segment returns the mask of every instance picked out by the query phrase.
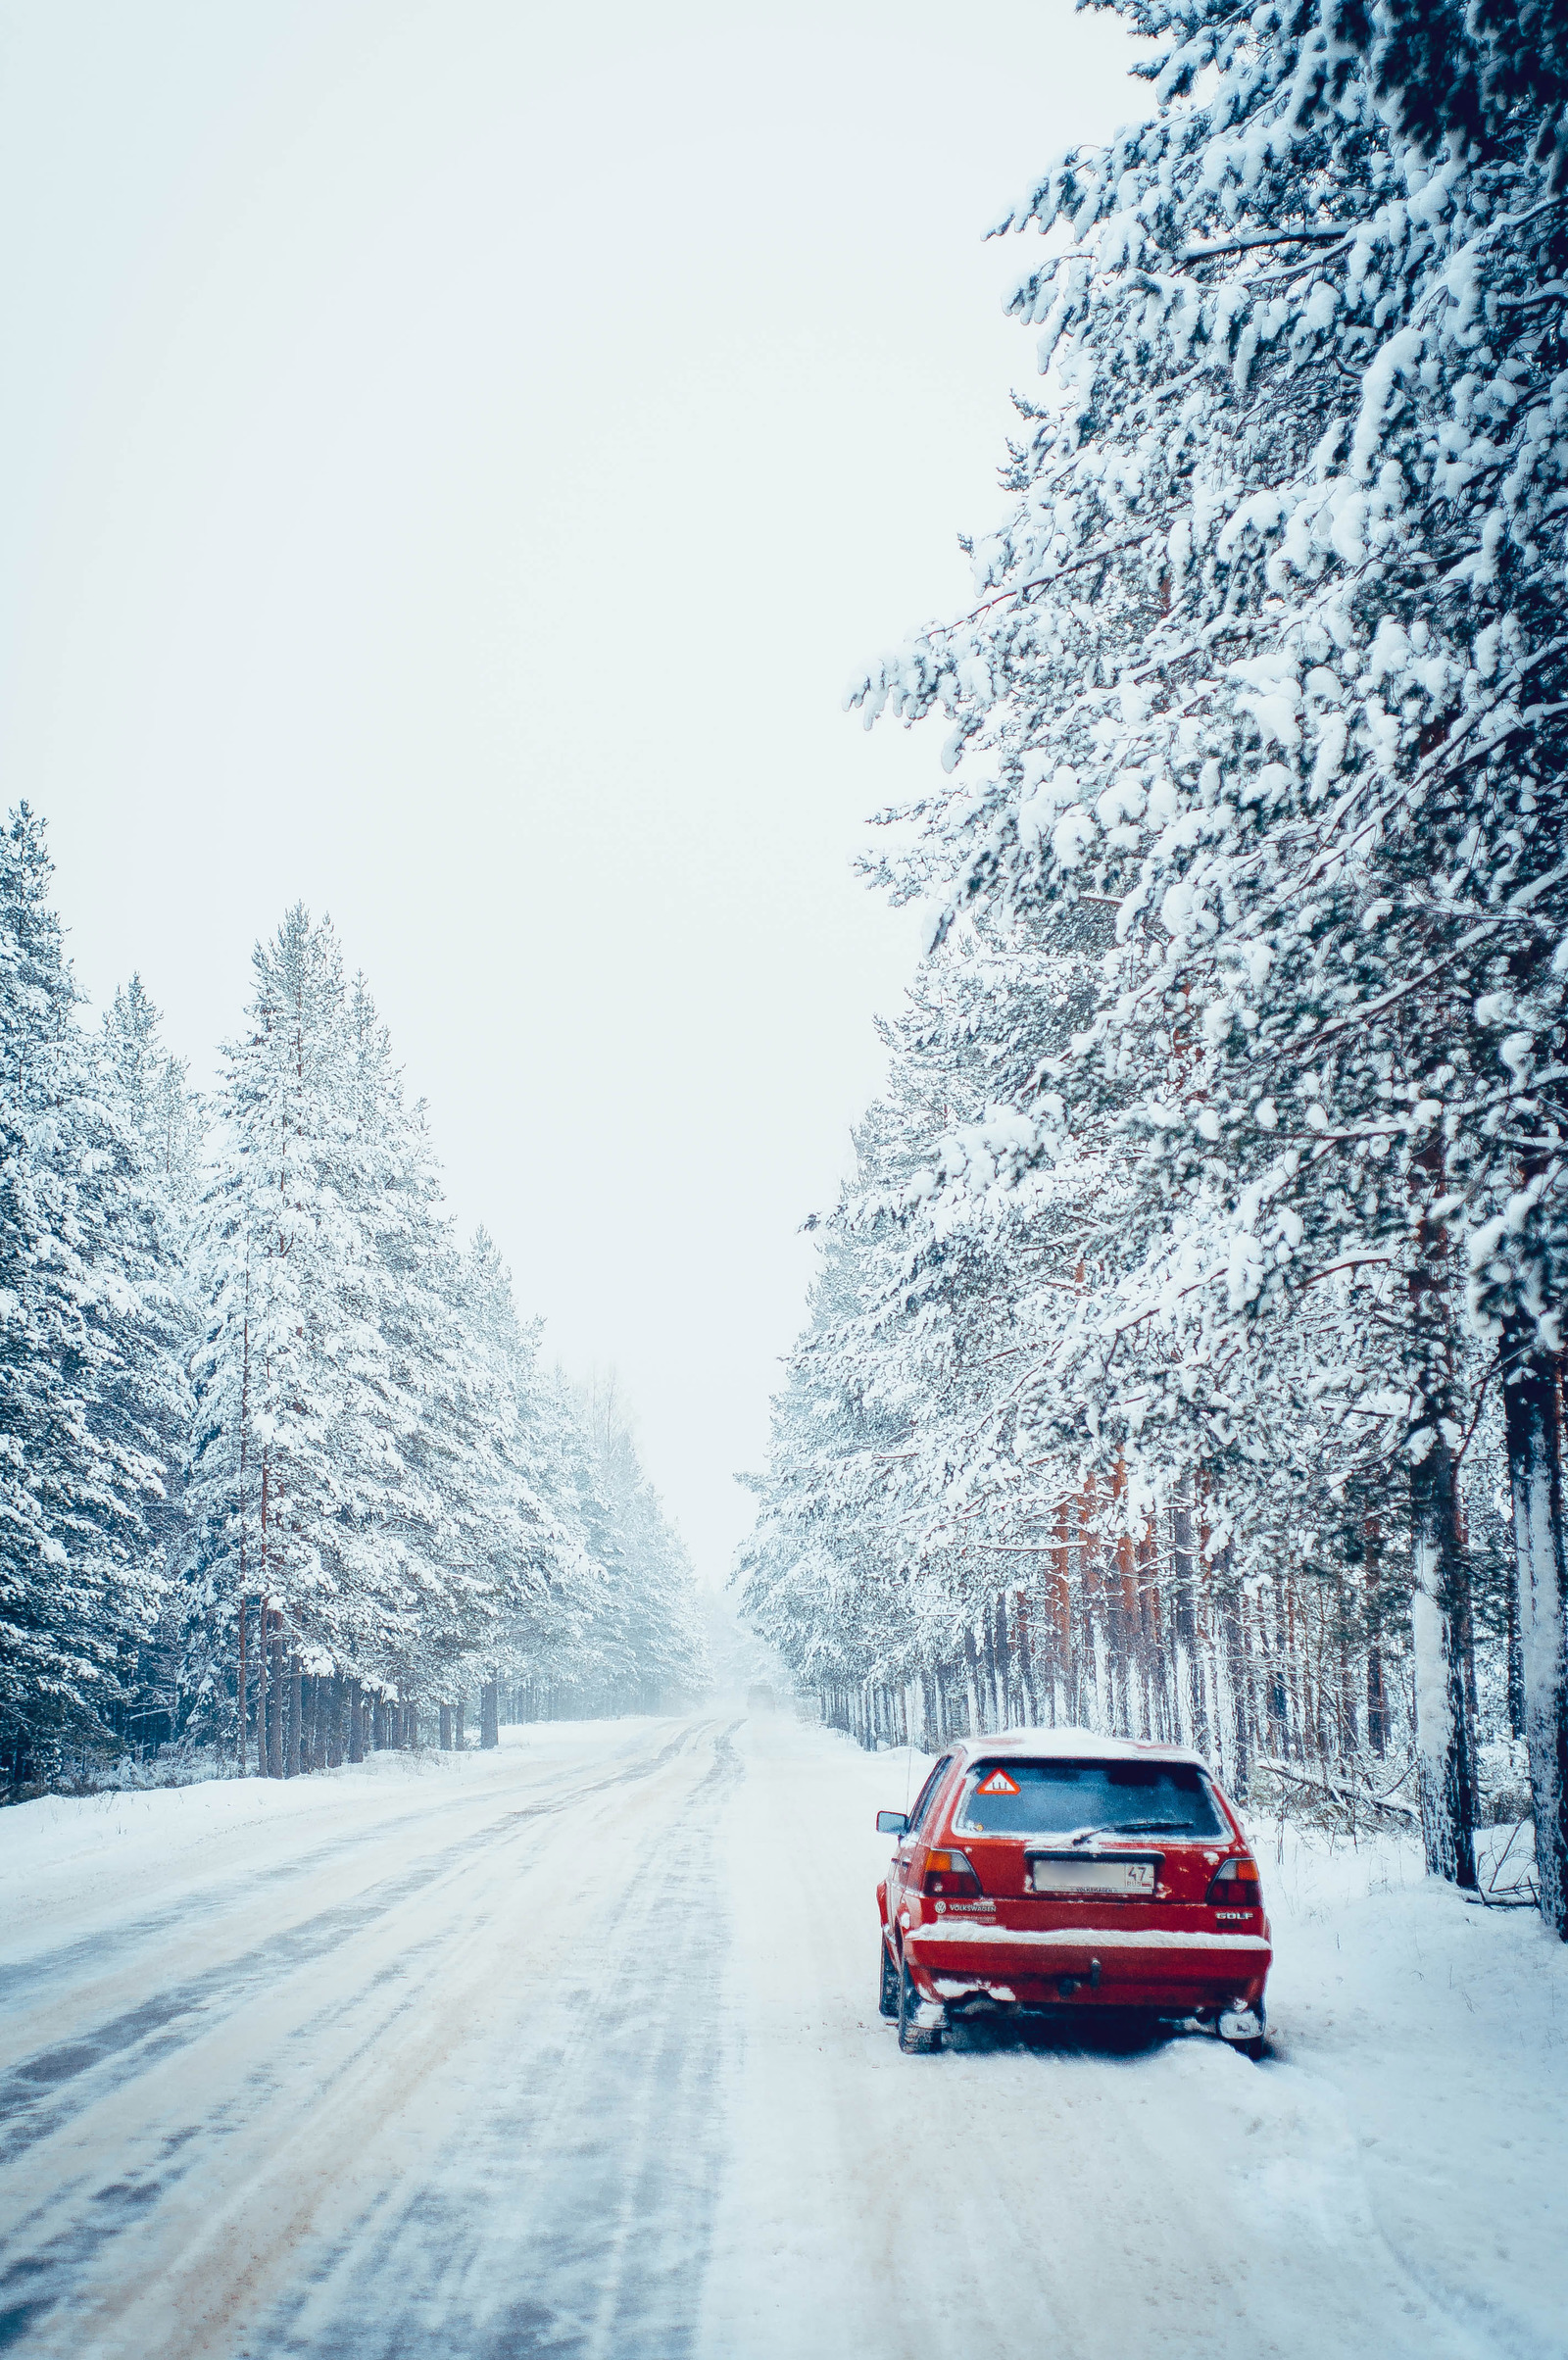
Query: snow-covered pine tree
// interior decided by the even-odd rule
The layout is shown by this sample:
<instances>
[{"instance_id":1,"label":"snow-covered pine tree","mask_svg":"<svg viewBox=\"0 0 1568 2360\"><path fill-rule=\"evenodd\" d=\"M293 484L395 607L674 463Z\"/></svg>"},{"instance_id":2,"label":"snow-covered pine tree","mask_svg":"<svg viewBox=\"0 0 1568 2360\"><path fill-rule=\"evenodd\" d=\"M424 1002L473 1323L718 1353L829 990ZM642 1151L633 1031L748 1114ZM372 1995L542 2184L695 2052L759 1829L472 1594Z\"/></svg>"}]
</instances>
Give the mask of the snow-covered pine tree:
<instances>
[{"instance_id":1,"label":"snow-covered pine tree","mask_svg":"<svg viewBox=\"0 0 1568 2360\"><path fill-rule=\"evenodd\" d=\"M604 1690L608 1666L616 1656L613 1615L615 1552L611 1507L603 1490L577 1389L559 1364L546 1369L536 1361L532 1373L528 1425L530 1461L534 1483L563 1538L564 1576L554 1588L554 1609L536 1670L520 1684L524 1717L551 1717L564 1712L581 1714Z\"/></svg>"},{"instance_id":2,"label":"snow-covered pine tree","mask_svg":"<svg viewBox=\"0 0 1568 2360\"><path fill-rule=\"evenodd\" d=\"M296 1765L294 1659L303 1631L326 1645L364 1618L341 1583L345 1540L371 1524L378 1498L366 1488L366 1452L344 1456L345 1427L353 1418L366 1350L378 1361L379 1344L353 1315L365 1279L366 1244L345 1197L354 1177L352 1056L340 957L329 925L314 926L301 907L254 956L256 985L244 1036L224 1051L225 1075L216 1105L221 1127L215 1172L206 1194L199 1271L207 1313L197 1357L190 1500L193 1528L189 1679L216 1729L224 1722L244 1645L256 1679L257 1766L275 1776ZM248 1696L236 1707L243 1737Z\"/></svg>"},{"instance_id":3,"label":"snow-covered pine tree","mask_svg":"<svg viewBox=\"0 0 1568 2360\"><path fill-rule=\"evenodd\" d=\"M690 1556L643 1470L627 1406L612 1371L593 1378L579 1393L580 1413L597 1467L596 1496L604 1503L604 1559L611 1581L606 1607L607 1633L601 1676L608 1696L646 1713L666 1709L673 1700L701 1693L707 1683L706 1650Z\"/></svg>"},{"instance_id":4,"label":"snow-covered pine tree","mask_svg":"<svg viewBox=\"0 0 1568 2360\"><path fill-rule=\"evenodd\" d=\"M540 1370L530 1336L520 1397L525 1404L520 1427L530 1494L541 1519L540 1539L530 1543L546 1575L543 1600L504 1623L493 1688L524 1718L669 1709L678 1699L702 1693L708 1682L706 1645L692 1568L681 1539L643 1472L625 1408L612 1378L573 1384L561 1369Z\"/></svg>"},{"instance_id":5,"label":"snow-covered pine tree","mask_svg":"<svg viewBox=\"0 0 1568 2360\"><path fill-rule=\"evenodd\" d=\"M1012 463L1013 517L976 553L977 609L888 658L857 692L868 712L950 713L949 769L988 757L992 774L924 805L896 883L946 905L1111 906L1117 928L1097 1019L1043 1081L1036 1152L1048 1161L1115 1096L1142 1154L1127 1275L1184 1228L1190 1270L1156 1356L1140 1355L1124 1294L1106 1335L1097 1408L1107 1414L1154 1383L1174 1422L1216 1344L1263 1362L1313 1288L1339 1283L1381 1329L1397 1416L1418 1598L1424 1816L1433 1867L1469 1875L1464 1559L1455 1511L1463 1409L1457 1295L1467 1254L1482 1254L1481 1311L1555 1350L1557 1131L1538 1075L1553 1071L1563 988L1550 963L1568 924L1560 843L1562 377L1556 340L1561 223L1540 106L1504 103L1485 146L1439 155L1389 91L1392 19L1268 7L1243 17L1206 1L1127 8L1135 28L1161 41L1154 120L1054 169L1004 225L1039 224L1054 250L1015 302L1040 326L1050 390Z\"/></svg>"},{"instance_id":6,"label":"snow-covered pine tree","mask_svg":"<svg viewBox=\"0 0 1568 2360\"><path fill-rule=\"evenodd\" d=\"M160 1580L152 1523L167 1478L158 1421L168 1393L165 1246L136 1178L133 1144L98 1086L91 1051L73 1020L76 994L49 900L51 869L40 821L23 804L0 838L0 1740L13 1779L49 1776L69 1746L99 1743L158 1610Z\"/></svg>"},{"instance_id":7,"label":"snow-covered pine tree","mask_svg":"<svg viewBox=\"0 0 1568 2360\"><path fill-rule=\"evenodd\" d=\"M122 1169L130 1203L126 1237L133 1242L141 1315L131 1349L104 1388L103 1418L151 1447L161 1470L161 1496L148 1506L148 1536L165 1590L156 1632L139 1652L128 1700L117 1717L138 1744L157 1744L174 1737L178 1714L180 1622L176 1581L183 1525L183 1485L190 1420L189 1361L199 1330L199 1308L189 1274L202 1174L203 1115L185 1064L163 1048L160 1013L135 973L105 1012L97 1045L101 1094L120 1129Z\"/></svg>"},{"instance_id":8,"label":"snow-covered pine tree","mask_svg":"<svg viewBox=\"0 0 1568 2360\"><path fill-rule=\"evenodd\" d=\"M492 1702L481 1709L481 1734L492 1743L498 1738L502 1699L531 1696L552 1687L577 1653L591 1599L603 1581L573 1526L553 1405L538 1367L539 1325L518 1320L509 1272L490 1235L481 1226L464 1257L461 1278L464 1338L462 1395L464 1424L483 1454L466 1520L470 1547L484 1573L494 1620L476 1640L470 1630L466 1644L477 1649L477 1662L468 1657L448 1703L474 1683Z\"/></svg>"},{"instance_id":9,"label":"snow-covered pine tree","mask_svg":"<svg viewBox=\"0 0 1568 2360\"><path fill-rule=\"evenodd\" d=\"M335 1659L369 1673L399 1696L408 1715L451 1699L459 1662L495 1628L506 1579L494 1539L498 1498L506 1487L510 1407L485 1382L465 1319L465 1273L445 1211L423 1106L407 1104L388 1036L362 977L348 993L353 1134L342 1198L359 1242L347 1329L358 1363L341 1404L337 1448L344 1467L354 1467L361 1510L344 1519L334 1590L353 1606L331 1648Z\"/></svg>"}]
</instances>

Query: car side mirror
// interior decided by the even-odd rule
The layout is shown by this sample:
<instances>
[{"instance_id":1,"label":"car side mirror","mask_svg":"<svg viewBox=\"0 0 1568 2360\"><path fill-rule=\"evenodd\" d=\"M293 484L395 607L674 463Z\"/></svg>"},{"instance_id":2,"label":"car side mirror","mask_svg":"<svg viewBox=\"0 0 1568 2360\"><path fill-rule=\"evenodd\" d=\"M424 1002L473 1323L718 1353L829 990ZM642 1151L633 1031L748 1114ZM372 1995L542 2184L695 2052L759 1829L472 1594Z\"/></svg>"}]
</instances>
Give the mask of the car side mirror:
<instances>
[{"instance_id":1,"label":"car side mirror","mask_svg":"<svg viewBox=\"0 0 1568 2360\"><path fill-rule=\"evenodd\" d=\"M902 1837L907 1831L908 1821L906 1813L891 1810L879 1810L876 1816L876 1828L878 1833Z\"/></svg>"}]
</instances>

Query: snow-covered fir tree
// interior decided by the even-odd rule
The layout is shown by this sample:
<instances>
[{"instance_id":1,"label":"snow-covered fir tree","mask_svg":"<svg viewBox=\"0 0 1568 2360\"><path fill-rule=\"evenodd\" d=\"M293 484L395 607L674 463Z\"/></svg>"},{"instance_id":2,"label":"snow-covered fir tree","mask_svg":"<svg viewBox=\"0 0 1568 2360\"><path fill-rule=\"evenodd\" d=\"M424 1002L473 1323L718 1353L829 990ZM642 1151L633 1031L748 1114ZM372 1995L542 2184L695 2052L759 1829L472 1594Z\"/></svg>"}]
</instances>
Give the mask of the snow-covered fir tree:
<instances>
[{"instance_id":1,"label":"snow-covered fir tree","mask_svg":"<svg viewBox=\"0 0 1568 2360\"><path fill-rule=\"evenodd\" d=\"M481 1725L488 1738L498 1723L504 1697L519 1717L542 1710L545 1694L577 1677L585 1660L585 1637L605 1585L605 1571L590 1553L571 1484L565 1402L551 1375L539 1366L539 1324L518 1319L508 1269L488 1233L480 1228L464 1257L465 1414L472 1430L486 1436L486 1479L474 1496L475 1545L489 1571L496 1620L481 1645Z\"/></svg>"},{"instance_id":2,"label":"snow-covered fir tree","mask_svg":"<svg viewBox=\"0 0 1568 2360\"><path fill-rule=\"evenodd\" d=\"M613 1372L597 1376L578 1392L576 1403L588 1450L588 1476L608 1580L599 1635L588 1634L598 1655L591 1683L608 1707L612 1699L647 1712L701 1693L707 1682L706 1649L691 1563L684 1546L641 1465L629 1411Z\"/></svg>"},{"instance_id":3,"label":"snow-covered fir tree","mask_svg":"<svg viewBox=\"0 0 1568 2360\"><path fill-rule=\"evenodd\" d=\"M70 1750L92 1744L134 1694L138 1654L157 1627L164 1587L161 1557L180 1385L178 1283L161 1199L146 1183L138 1135L74 1014L77 997L50 900L51 868L39 820L24 804L0 837L0 1739L14 1779L50 1777Z\"/></svg>"},{"instance_id":4,"label":"snow-covered fir tree","mask_svg":"<svg viewBox=\"0 0 1568 2360\"><path fill-rule=\"evenodd\" d=\"M133 974L104 1013L97 1048L101 1094L119 1125L122 1177L132 1198L145 1326L134 1360L120 1370L108 1390L106 1411L150 1436L162 1471L160 1495L148 1508L149 1538L164 1588L157 1628L139 1651L129 1699L115 1715L116 1726L137 1745L172 1738L178 1717L180 1620L176 1582L184 1529L183 1489L191 1411L189 1365L199 1327L199 1307L191 1281L191 1256L202 1178L205 1117L184 1062L164 1049L161 1016L138 976Z\"/></svg>"}]
</instances>

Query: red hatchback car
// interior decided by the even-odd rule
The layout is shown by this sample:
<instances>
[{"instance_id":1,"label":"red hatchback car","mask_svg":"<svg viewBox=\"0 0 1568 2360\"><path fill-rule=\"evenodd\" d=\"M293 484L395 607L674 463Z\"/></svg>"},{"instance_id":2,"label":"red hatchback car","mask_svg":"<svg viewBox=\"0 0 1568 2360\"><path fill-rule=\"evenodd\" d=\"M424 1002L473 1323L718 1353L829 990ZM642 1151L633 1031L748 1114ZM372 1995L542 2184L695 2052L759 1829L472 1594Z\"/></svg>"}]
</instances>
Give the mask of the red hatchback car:
<instances>
[{"instance_id":1,"label":"red hatchback car","mask_svg":"<svg viewBox=\"0 0 1568 2360\"><path fill-rule=\"evenodd\" d=\"M1071 1729L1038 1729L951 1744L934 1765L909 1812L879 1811L877 1829L898 1837L898 1848L878 1893L882 1922L880 2009L898 2021L900 2046L909 2053L940 2048L944 2029L970 2013L1113 2009L1150 2019L1200 2020L1253 2059L1264 2051L1264 1985L1273 1954L1257 1868L1235 1810L1198 1755L1180 1747L1105 1738Z\"/></svg>"}]
</instances>

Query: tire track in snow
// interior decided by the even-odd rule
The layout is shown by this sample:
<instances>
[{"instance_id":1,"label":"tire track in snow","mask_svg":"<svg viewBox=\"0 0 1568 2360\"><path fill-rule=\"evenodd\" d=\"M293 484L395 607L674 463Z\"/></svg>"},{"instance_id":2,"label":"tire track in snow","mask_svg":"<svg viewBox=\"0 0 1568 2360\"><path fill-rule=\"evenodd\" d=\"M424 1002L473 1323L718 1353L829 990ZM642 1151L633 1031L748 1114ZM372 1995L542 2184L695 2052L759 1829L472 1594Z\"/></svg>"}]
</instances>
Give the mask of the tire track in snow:
<instances>
[{"instance_id":1,"label":"tire track in snow","mask_svg":"<svg viewBox=\"0 0 1568 2360\"><path fill-rule=\"evenodd\" d=\"M343 1831L306 1849L292 1850L266 1866L215 1872L210 1881L151 1913L117 1921L113 1935L115 1954L121 1960L189 1929L193 1916L221 1910L238 1914L243 1905L265 1896L271 1887L301 1885L319 1869L409 1834L439 1839L439 1823L447 1816L491 1811L506 1798L482 1788L460 1787L456 1792L421 1797L418 1806ZM31 1994L42 1985L73 1981L81 1970L102 1965L106 1938L99 1930L53 1948L0 1963L0 2007L16 1994ZM649 1774L693 1741L689 1731L644 1760L635 1753L602 1784L607 1787L624 1776ZM251 1833L282 1834L287 1823L262 1821L233 1829L236 1841ZM549 1756L519 1757L519 1764L548 1777L551 1766ZM321 1802L328 1802L333 1789L321 1782Z\"/></svg>"},{"instance_id":2,"label":"tire track in snow","mask_svg":"<svg viewBox=\"0 0 1568 2360\"><path fill-rule=\"evenodd\" d=\"M501 2082L396 2204L355 2225L306 2291L281 2308L244 2352L309 2354L313 2360L391 2360L437 2345L476 2360L546 2351L564 2360L683 2360L692 2349L721 2161L718 2092L726 1926L713 1822L740 1769L728 1731L675 1824L661 1829L647 1876L628 1895L603 1950L533 2022Z\"/></svg>"}]
</instances>

